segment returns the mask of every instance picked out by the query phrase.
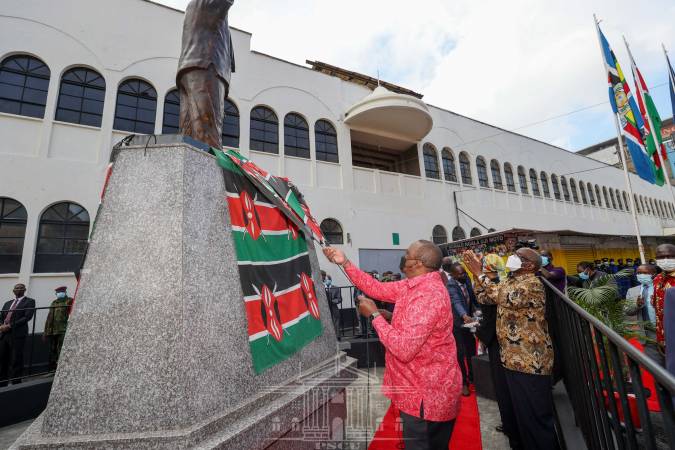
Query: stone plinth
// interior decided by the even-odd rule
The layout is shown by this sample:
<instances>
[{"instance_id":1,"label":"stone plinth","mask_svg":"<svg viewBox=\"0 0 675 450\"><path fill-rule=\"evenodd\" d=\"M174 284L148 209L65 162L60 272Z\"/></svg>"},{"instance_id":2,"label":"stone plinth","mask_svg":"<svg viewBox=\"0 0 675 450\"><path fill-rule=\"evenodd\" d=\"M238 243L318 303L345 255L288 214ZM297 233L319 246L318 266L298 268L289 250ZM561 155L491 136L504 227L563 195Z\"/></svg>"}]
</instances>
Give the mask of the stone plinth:
<instances>
[{"instance_id":1,"label":"stone plinth","mask_svg":"<svg viewBox=\"0 0 675 450\"><path fill-rule=\"evenodd\" d=\"M189 448L195 446L248 449L263 448L290 429L289 419L303 413L297 405L316 386L332 386L333 380L350 378L344 370L354 362L338 352L324 291L318 288L324 334L288 360L256 376L253 372L247 333L247 321L242 297L222 173L213 157L184 143L122 148L116 151L112 176L96 223L76 302L47 409L15 444L15 448L128 448ZM311 248L314 284L322 286L315 251ZM264 418L277 417L274 427L268 427Z\"/></svg>"}]
</instances>

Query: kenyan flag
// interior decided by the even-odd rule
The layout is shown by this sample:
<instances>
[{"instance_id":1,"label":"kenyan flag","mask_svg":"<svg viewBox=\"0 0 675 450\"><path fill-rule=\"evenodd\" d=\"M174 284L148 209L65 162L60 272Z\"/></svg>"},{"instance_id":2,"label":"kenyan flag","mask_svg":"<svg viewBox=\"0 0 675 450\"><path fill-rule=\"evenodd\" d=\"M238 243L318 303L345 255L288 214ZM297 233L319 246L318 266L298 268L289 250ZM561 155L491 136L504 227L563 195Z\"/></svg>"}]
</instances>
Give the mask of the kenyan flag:
<instances>
[{"instance_id":1,"label":"kenyan flag","mask_svg":"<svg viewBox=\"0 0 675 450\"><path fill-rule=\"evenodd\" d=\"M313 283L308 248L303 232L249 180L240 167L222 152L215 152L224 174L231 223L248 323L249 342L255 372L260 373L266 369L288 358L322 333L318 301Z\"/></svg>"}]
</instances>

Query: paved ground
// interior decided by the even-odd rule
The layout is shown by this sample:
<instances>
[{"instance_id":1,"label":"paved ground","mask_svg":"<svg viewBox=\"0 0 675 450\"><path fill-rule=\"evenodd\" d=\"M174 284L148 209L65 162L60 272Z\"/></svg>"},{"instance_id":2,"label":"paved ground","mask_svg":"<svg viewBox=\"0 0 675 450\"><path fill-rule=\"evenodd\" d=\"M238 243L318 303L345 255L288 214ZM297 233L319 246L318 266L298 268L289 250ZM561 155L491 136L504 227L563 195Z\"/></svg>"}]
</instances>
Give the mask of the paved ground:
<instances>
[{"instance_id":1,"label":"paved ground","mask_svg":"<svg viewBox=\"0 0 675 450\"><path fill-rule=\"evenodd\" d=\"M479 409L482 446L483 450L503 450L509 448L508 440L503 433L496 431L495 427L501 423L499 412L496 401L491 400L477 396L478 409Z\"/></svg>"},{"instance_id":2,"label":"paved ground","mask_svg":"<svg viewBox=\"0 0 675 450\"><path fill-rule=\"evenodd\" d=\"M23 432L32 422L32 420L27 421L23 422L17 424L2 428L0 428L0 449L7 449Z\"/></svg>"}]
</instances>

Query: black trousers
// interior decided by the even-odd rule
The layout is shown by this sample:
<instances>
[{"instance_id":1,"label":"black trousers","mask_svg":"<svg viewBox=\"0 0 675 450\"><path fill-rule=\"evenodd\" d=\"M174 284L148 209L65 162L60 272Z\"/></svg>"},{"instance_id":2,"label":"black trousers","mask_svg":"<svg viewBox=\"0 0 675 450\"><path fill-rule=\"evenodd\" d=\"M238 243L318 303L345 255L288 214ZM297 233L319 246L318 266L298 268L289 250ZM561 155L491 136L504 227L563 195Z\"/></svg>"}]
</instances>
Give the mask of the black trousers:
<instances>
[{"instance_id":1,"label":"black trousers","mask_svg":"<svg viewBox=\"0 0 675 450\"><path fill-rule=\"evenodd\" d=\"M463 384L466 385L473 383L473 373L471 361L472 357L476 355L476 340L473 334L469 330L458 327L453 327L453 333L456 344L458 361L462 375Z\"/></svg>"},{"instance_id":2,"label":"black trousers","mask_svg":"<svg viewBox=\"0 0 675 450\"><path fill-rule=\"evenodd\" d=\"M412 416L401 411L400 413L403 429L403 438L405 446L405 450L447 450L455 424L455 420L440 422L429 421L424 419L424 411L422 405L420 411L421 418Z\"/></svg>"},{"instance_id":3,"label":"black trousers","mask_svg":"<svg viewBox=\"0 0 675 450\"><path fill-rule=\"evenodd\" d=\"M12 378L17 378L22 375L24 358L24 350L26 339L25 337L20 338L16 338L10 333L5 333L0 338L0 386L7 386L7 379ZM20 383L21 379L13 380L14 384Z\"/></svg>"},{"instance_id":4,"label":"black trousers","mask_svg":"<svg viewBox=\"0 0 675 450\"><path fill-rule=\"evenodd\" d=\"M508 437L511 448L516 449L522 448L520 441L520 435L506 379L505 370L501 362L500 355L500 347L496 336L487 347L491 373L504 434Z\"/></svg>"},{"instance_id":5,"label":"black trousers","mask_svg":"<svg viewBox=\"0 0 675 450\"><path fill-rule=\"evenodd\" d=\"M512 414L516 417L522 448L527 450L558 449L554 426L552 386L552 379L550 375L537 375L513 371L508 369L504 369L513 408Z\"/></svg>"}]
</instances>

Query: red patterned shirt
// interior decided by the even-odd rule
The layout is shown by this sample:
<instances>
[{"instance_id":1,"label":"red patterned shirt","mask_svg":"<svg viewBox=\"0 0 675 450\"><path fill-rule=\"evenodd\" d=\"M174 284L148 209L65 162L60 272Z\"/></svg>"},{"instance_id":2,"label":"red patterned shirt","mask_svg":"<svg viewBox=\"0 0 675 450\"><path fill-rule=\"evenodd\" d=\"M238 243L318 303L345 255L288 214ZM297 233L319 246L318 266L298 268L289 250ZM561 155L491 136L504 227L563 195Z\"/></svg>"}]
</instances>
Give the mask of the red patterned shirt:
<instances>
[{"instance_id":1,"label":"red patterned shirt","mask_svg":"<svg viewBox=\"0 0 675 450\"><path fill-rule=\"evenodd\" d=\"M657 343L661 346L665 346L663 319L665 290L669 288L675 287L675 277L664 272L656 276L653 281L654 289L654 294L652 298L653 305L656 313L656 337Z\"/></svg>"},{"instance_id":2,"label":"red patterned shirt","mask_svg":"<svg viewBox=\"0 0 675 450\"><path fill-rule=\"evenodd\" d=\"M453 318L449 296L438 271L396 282L380 283L351 264L347 264L346 273L356 286L372 299L396 303L390 325L382 316L374 319L372 323L386 351L385 360L385 369L382 391L398 409L412 416L420 417L420 408L423 402L424 419L432 421L448 421L456 418L459 411L462 380L456 353L456 347L453 335Z\"/></svg>"}]
</instances>

